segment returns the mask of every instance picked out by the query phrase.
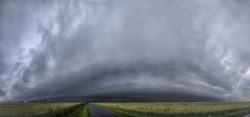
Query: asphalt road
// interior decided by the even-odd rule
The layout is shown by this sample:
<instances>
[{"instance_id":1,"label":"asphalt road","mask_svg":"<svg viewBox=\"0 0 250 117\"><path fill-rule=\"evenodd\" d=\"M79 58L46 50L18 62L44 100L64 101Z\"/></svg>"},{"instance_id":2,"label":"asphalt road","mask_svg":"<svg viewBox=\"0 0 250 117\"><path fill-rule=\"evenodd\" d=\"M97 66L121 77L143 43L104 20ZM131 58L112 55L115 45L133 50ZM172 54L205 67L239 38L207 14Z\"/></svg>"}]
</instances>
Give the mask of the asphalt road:
<instances>
[{"instance_id":1,"label":"asphalt road","mask_svg":"<svg viewBox=\"0 0 250 117\"><path fill-rule=\"evenodd\" d=\"M250 114L246 115L242 117L250 117Z\"/></svg>"},{"instance_id":2,"label":"asphalt road","mask_svg":"<svg viewBox=\"0 0 250 117\"><path fill-rule=\"evenodd\" d=\"M93 116L94 117L124 117L120 115L108 110L106 110L98 106L91 104L89 106L91 112Z\"/></svg>"}]
</instances>

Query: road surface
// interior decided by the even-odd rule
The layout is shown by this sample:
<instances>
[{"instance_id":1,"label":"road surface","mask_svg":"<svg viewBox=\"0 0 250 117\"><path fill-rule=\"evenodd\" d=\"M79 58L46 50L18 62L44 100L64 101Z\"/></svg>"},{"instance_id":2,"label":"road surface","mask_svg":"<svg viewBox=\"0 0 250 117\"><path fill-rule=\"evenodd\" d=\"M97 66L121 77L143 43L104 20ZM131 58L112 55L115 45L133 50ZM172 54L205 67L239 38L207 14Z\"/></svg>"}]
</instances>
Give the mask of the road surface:
<instances>
[{"instance_id":1,"label":"road surface","mask_svg":"<svg viewBox=\"0 0 250 117\"><path fill-rule=\"evenodd\" d=\"M91 112L93 116L94 117L124 117L120 115L108 110L106 110L98 106L91 104L89 104L89 107Z\"/></svg>"},{"instance_id":2,"label":"road surface","mask_svg":"<svg viewBox=\"0 0 250 117\"><path fill-rule=\"evenodd\" d=\"M242 117L250 117L250 114L246 115Z\"/></svg>"}]
</instances>

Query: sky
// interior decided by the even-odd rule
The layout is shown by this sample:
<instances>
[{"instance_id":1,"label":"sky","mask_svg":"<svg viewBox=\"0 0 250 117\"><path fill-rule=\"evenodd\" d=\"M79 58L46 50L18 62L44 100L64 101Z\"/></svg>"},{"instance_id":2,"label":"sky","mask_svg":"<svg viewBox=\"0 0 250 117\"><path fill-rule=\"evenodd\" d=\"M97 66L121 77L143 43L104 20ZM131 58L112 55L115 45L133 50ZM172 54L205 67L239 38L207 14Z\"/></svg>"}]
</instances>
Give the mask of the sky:
<instances>
[{"instance_id":1,"label":"sky","mask_svg":"<svg viewBox=\"0 0 250 117\"><path fill-rule=\"evenodd\" d=\"M0 0L0 101L20 100L45 98L65 96L79 96L100 94L116 92L122 93L136 90L151 93L150 91L185 93L218 98L226 100L243 101L250 101L250 13L250 1L245 0L127 0L25 0Z\"/></svg>"}]
</instances>

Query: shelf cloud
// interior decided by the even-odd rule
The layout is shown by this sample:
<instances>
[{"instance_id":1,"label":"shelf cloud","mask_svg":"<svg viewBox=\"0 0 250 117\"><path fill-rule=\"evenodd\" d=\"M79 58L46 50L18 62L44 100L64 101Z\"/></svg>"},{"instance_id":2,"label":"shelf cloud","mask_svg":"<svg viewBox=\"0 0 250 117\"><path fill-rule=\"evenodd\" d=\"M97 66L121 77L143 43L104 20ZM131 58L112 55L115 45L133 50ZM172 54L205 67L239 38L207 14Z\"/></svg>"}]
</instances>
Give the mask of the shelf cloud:
<instances>
[{"instance_id":1,"label":"shelf cloud","mask_svg":"<svg viewBox=\"0 0 250 117\"><path fill-rule=\"evenodd\" d=\"M250 32L250 18L249 1L245 0L238 1L234 0L185 0L181 1L171 0L131 0L127 1L105 0L40 0L36 1L28 0L16 1L2 0L0 3L0 100L4 101L34 99L64 96L78 96L103 94L103 92L119 92L133 90L140 90L144 92L149 89L170 92L185 92L191 94L220 98L226 100L249 101L250 95Z\"/></svg>"}]
</instances>

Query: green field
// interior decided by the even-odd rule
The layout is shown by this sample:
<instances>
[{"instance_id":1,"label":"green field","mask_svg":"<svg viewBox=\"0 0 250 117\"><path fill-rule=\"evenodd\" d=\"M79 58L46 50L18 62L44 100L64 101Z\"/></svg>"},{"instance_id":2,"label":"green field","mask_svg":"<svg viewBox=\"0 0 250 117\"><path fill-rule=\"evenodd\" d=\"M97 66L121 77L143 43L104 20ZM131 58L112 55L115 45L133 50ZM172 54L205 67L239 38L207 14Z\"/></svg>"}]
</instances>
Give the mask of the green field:
<instances>
[{"instance_id":1,"label":"green field","mask_svg":"<svg viewBox=\"0 0 250 117\"><path fill-rule=\"evenodd\" d=\"M0 117L87 117L89 116L89 112L87 103L0 103Z\"/></svg>"},{"instance_id":2,"label":"green field","mask_svg":"<svg viewBox=\"0 0 250 117\"><path fill-rule=\"evenodd\" d=\"M94 103L94 104L103 108L120 114L126 117L242 117L242 115L250 114L250 102L191 102L157 102L155 103ZM87 103L0 103L0 117L92 117Z\"/></svg>"},{"instance_id":3,"label":"green field","mask_svg":"<svg viewBox=\"0 0 250 117\"><path fill-rule=\"evenodd\" d=\"M106 109L110 110L114 112L119 113L128 117L240 117L243 115L250 113L250 104L249 102L245 103L235 102L219 102L221 103L215 102L164 102L158 103L160 102L156 103L96 103L96 105L100 106Z\"/></svg>"}]
</instances>

